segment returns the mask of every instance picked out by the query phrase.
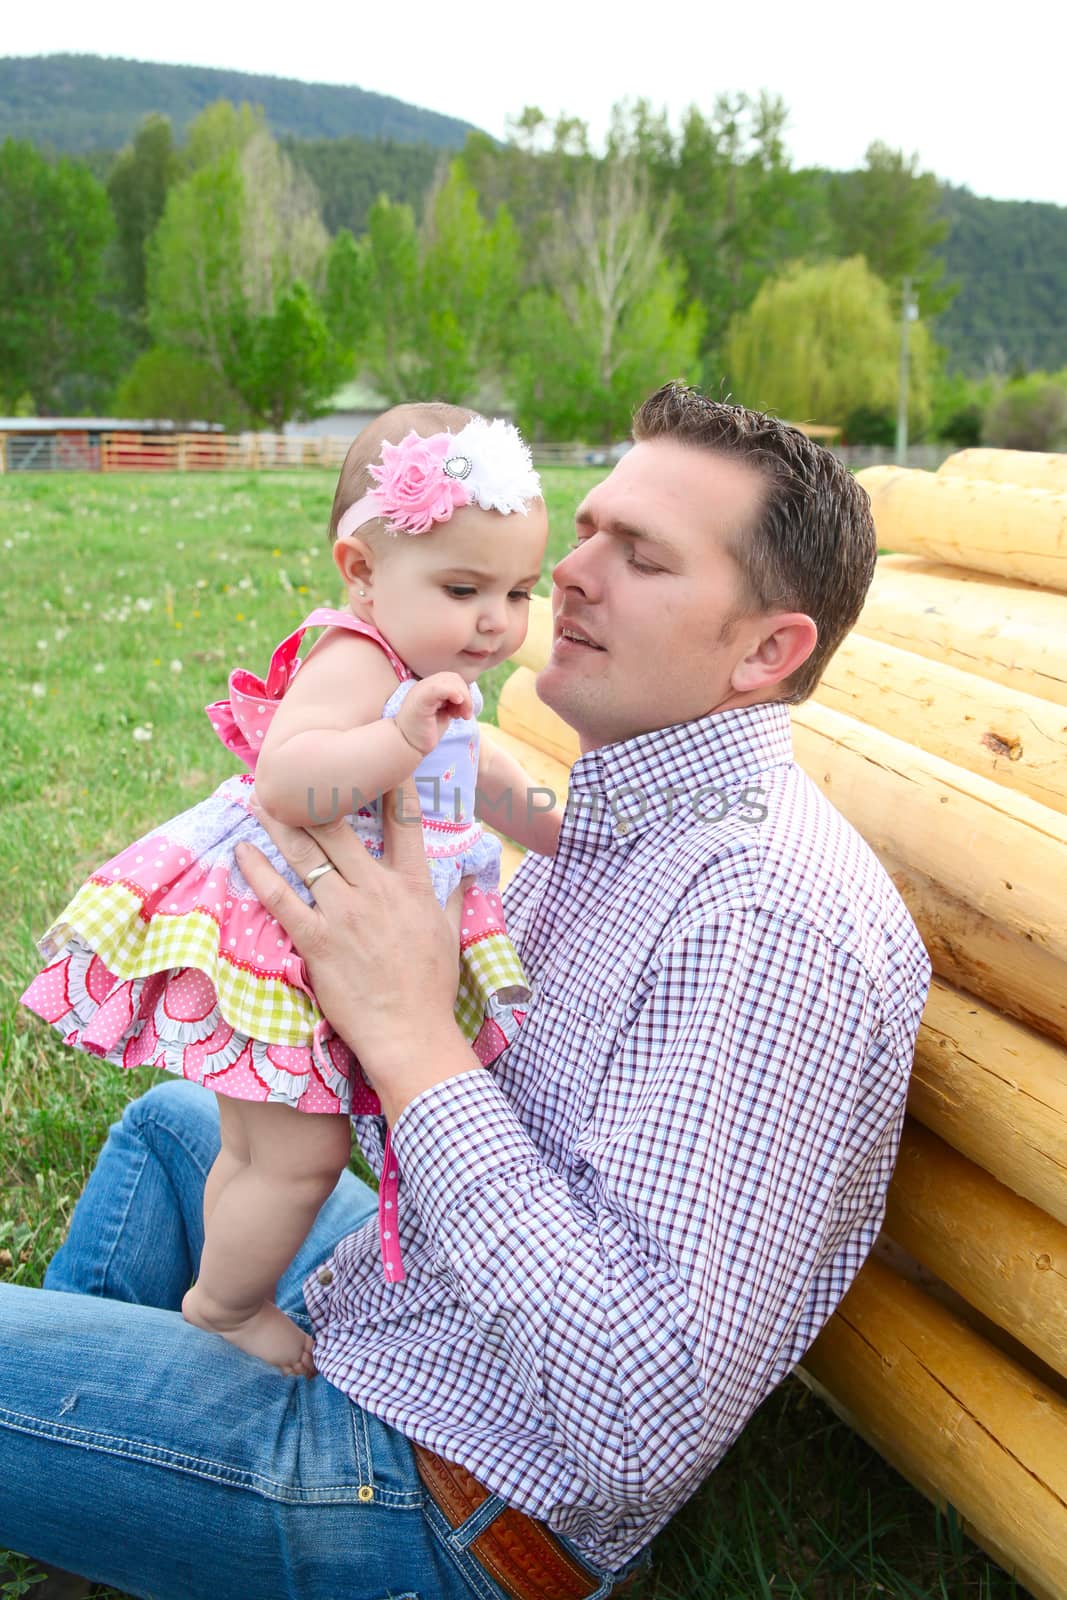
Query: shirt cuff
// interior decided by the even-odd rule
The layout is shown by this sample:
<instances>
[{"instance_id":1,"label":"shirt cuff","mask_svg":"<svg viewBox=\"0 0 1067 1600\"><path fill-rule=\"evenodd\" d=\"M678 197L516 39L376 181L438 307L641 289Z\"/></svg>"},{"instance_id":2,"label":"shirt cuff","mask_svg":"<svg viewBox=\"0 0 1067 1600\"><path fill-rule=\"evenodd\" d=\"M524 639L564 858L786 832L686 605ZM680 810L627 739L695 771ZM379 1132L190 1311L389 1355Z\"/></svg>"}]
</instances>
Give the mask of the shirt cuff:
<instances>
[{"instance_id":1,"label":"shirt cuff","mask_svg":"<svg viewBox=\"0 0 1067 1600\"><path fill-rule=\"evenodd\" d=\"M466 1205L473 1192L543 1166L541 1154L521 1125L511 1105L487 1070L464 1072L422 1091L403 1111L392 1128L393 1145L401 1177L436 1244L452 1212Z\"/></svg>"}]
</instances>

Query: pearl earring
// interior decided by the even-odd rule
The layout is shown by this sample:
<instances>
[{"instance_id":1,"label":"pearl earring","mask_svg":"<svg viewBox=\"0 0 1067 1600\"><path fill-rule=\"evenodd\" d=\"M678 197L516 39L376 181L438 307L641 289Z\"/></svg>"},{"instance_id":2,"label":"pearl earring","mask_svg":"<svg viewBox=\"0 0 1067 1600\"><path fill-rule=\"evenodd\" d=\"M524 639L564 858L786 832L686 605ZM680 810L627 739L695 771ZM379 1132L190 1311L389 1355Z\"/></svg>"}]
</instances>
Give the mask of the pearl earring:
<instances>
[{"instance_id":1,"label":"pearl earring","mask_svg":"<svg viewBox=\"0 0 1067 1600\"><path fill-rule=\"evenodd\" d=\"M366 596L366 592L365 588L361 587L359 591L359 596L365 598Z\"/></svg>"}]
</instances>

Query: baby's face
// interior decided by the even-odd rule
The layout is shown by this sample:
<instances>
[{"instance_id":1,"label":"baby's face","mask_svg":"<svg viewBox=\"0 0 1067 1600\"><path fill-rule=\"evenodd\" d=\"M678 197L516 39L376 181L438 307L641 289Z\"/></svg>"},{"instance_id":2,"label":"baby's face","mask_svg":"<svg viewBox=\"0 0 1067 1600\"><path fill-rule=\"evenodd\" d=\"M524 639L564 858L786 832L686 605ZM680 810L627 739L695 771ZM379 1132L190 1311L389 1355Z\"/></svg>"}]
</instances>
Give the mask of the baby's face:
<instances>
[{"instance_id":1,"label":"baby's face","mask_svg":"<svg viewBox=\"0 0 1067 1600\"><path fill-rule=\"evenodd\" d=\"M358 599L358 587L351 595L354 611L370 619L419 678L441 671L456 671L468 682L510 656L522 642L527 631L530 594L541 573L549 529L543 501L534 501L526 514L503 515L471 506L456 511L447 523L437 525L426 534L414 536L402 532L377 540L373 573L363 583L367 597Z\"/></svg>"}]
</instances>

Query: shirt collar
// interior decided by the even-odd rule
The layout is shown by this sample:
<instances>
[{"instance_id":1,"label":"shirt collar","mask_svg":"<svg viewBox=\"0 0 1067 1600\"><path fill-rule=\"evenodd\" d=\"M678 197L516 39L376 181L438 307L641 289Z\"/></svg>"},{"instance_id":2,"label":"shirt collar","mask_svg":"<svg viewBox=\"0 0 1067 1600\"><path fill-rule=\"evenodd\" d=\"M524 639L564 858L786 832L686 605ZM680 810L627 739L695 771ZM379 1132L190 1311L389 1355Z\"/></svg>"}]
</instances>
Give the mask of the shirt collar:
<instances>
[{"instance_id":1,"label":"shirt collar","mask_svg":"<svg viewBox=\"0 0 1067 1600\"><path fill-rule=\"evenodd\" d=\"M780 701L710 713L699 719L650 731L581 755L571 769L570 794L586 806L594 806L609 821L613 837L624 838L673 818L708 822L717 820L772 768L793 762L790 709Z\"/></svg>"}]
</instances>

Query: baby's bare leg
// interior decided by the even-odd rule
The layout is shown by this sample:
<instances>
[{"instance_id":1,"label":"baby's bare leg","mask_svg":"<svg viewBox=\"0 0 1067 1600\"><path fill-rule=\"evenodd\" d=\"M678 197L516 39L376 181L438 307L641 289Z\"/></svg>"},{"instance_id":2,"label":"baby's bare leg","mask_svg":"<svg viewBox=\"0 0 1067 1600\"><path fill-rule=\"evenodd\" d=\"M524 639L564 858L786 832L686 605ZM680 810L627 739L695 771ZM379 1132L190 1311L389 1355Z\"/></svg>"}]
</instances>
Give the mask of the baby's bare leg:
<instances>
[{"instance_id":1,"label":"baby's bare leg","mask_svg":"<svg viewBox=\"0 0 1067 1600\"><path fill-rule=\"evenodd\" d=\"M236 1159L245 1138L249 1156L216 1191L210 1211L198 1280L183 1300L183 1314L195 1325L218 1332L244 1350L291 1372L312 1375L311 1339L273 1303L278 1278L292 1260L349 1158L351 1140L349 1119L345 1116L303 1114L281 1104L244 1102L220 1097L220 1116L233 1132L227 1146Z\"/></svg>"},{"instance_id":2,"label":"baby's bare leg","mask_svg":"<svg viewBox=\"0 0 1067 1600\"><path fill-rule=\"evenodd\" d=\"M203 1215L206 1228L218 1196L233 1177L251 1162L251 1152L241 1108L244 1103L219 1097L220 1149L206 1179L203 1200Z\"/></svg>"}]
</instances>

